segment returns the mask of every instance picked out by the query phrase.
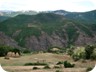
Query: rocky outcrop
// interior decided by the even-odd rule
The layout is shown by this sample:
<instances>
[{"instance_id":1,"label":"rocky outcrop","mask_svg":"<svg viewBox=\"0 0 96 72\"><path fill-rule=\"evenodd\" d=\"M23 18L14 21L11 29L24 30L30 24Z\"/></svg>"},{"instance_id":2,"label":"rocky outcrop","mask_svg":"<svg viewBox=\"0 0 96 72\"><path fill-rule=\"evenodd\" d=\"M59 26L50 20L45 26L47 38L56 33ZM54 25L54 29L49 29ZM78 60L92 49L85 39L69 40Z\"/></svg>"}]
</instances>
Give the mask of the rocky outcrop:
<instances>
[{"instance_id":1,"label":"rocky outcrop","mask_svg":"<svg viewBox=\"0 0 96 72\"><path fill-rule=\"evenodd\" d=\"M36 51L46 51L48 48L53 47L61 47L62 48L67 46L68 44L68 37L65 31L65 34L64 32L64 37L61 37L58 33L57 35L54 31L52 34L53 35L48 35L48 34L42 31L40 36L38 37L37 37L33 35L29 37L26 37L25 40L25 47L31 50ZM90 37L82 32L77 31L79 32L79 35L74 43L74 45L78 46L82 46L90 44L94 44L96 42L96 38L95 34L94 37ZM14 47L19 48L18 44L15 40L10 37L6 36L4 33L0 32L0 45L5 45ZM62 30L64 31L66 30Z\"/></svg>"},{"instance_id":2,"label":"rocky outcrop","mask_svg":"<svg viewBox=\"0 0 96 72\"><path fill-rule=\"evenodd\" d=\"M78 46L82 46L86 45L95 44L96 40L95 34L94 37L89 37L89 36L85 34L80 32L80 33L77 40L75 41L75 45Z\"/></svg>"},{"instance_id":3,"label":"rocky outcrop","mask_svg":"<svg viewBox=\"0 0 96 72\"><path fill-rule=\"evenodd\" d=\"M12 39L12 38L7 36L2 32L0 32L0 45L5 45L18 48L19 47L16 41Z\"/></svg>"},{"instance_id":4,"label":"rocky outcrop","mask_svg":"<svg viewBox=\"0 0 96 72\"><path fill-rule=\"evenodd\" d=\"M62 38L58 35L57 35L54 33L50 36L44 32L42 32L41 36L38 38L34 36L27 37L25 43L26 41L26 47L31 49L34 50L46 50L50 47L55 47L53 46L60 47L65 47L67 43L66 39Z\"/></svg>"},{"instance_id":5,"label":"rocky outcrop","mask_svg":"<svg viewBox=\"0 0 96 72\"><path fill-rule=\"evenodd\" d=\"M38 51L42 50L46 50L50 47L61 47L62 48L67 46L68 44L68 38L66 37L68 37L65 32L65 36L63 36L67 38L65 38L61 37L54 32L50 37L47 33L43 32L42 32L41 36L37 38L38 37L34 36L27 37L25 42L27 43L25 44L26 48L30 48L29 49ZM90 44L94 44L96 41L96 37L90 37L82 32L80 32L79 35L74 43L74 45L79 46L84 46Z\"/></svg>"}]
</instances>

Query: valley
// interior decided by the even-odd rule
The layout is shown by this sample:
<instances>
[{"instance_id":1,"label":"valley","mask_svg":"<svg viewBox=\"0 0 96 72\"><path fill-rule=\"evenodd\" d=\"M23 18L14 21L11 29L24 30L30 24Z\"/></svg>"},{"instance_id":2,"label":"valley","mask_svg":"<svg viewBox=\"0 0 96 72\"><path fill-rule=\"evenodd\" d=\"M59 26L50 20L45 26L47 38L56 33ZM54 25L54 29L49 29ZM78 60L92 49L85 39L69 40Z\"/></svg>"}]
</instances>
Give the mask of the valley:
<instances>
[{"instance_id":1,"label":"valley","mask_svg":"<svg viewBox=\"0 0 96 72\"><path fill-rule=\"evenodd\" d=\"M9 11L3 12L5 11L0 11L0 63L5 70L11 72L56 72L87 72L91 70L95 65L96 61L96 10L94 10L86 12L70 12L63 10L58 10L54 11L46 11L42 12L28 11L19 11L15 12L13 11Z\"/></svg>"},{"instance_id":2,"label":"valley","mask_svg":"<svg viewBox=\"0 0 96 72\"><path fill-rule=\"evenodd\" d=\"M83 46L87 45L94 44L96 43L96 28L95 30L96 24L95 20L95 11L96 10L83 13L75 13L67 12L67 14L65 15L66 12L64 12L60 10L60 12L58 11L54 11L49 13L43 12L39 13L35 15L33 15L21 14L14 17L8 19L0 23L0 31L2 32L1 35L4 34L12 39L17 42L17 46L23 47L26 48L30 48L28 49L37 51L41 50L46 51L48 48L53 47L61 47L59 48L70 47L71 45L78 46ZM90 17L89 17L92 13L92 16L94 13L94 16L91 17L93 19L90 21ZM85 17L84 18L83 20L82 17L78 17L78 16L80 14ZM79 18L74 19L75 17L76 16ZM64 16L62 15L60 14L64 14ZM5 40L5 44L6 46L6 42ZM9 46L13 46L11 45L9 44ZM3 39L2 37L0 38ZM88 18L87 16L88 15Z\"/></svg>"}]
</instances>

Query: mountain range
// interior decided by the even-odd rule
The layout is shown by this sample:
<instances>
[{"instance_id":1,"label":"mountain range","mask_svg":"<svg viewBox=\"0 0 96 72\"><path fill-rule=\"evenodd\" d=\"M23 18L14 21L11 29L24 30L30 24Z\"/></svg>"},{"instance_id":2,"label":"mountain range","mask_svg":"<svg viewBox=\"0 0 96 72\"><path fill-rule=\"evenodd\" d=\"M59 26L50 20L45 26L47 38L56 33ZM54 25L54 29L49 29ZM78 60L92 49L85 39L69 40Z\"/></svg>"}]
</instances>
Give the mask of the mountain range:
<instances>
[{"instance_id":1,"label":"mountain range","mask_svg":"<svg viewBox=\"0 0 96 72\"><path fill-rule=\"evenodd\" d=\"M96 42L96 10L85 12L70 12L62 10L55 10L57 11L53 11L39 12L39 13L37 12L33 13L33 11L22 12L22 10L20 13L11 11L11 13L8 11L6 11L6 14L4 11L0 11L0 44L9 45L9 46L18 47L28 48L27 49L38 51L41 50L46 50L51 47L58 47L63 48L68 47L72 45L79 46L84 46L90 44L95 44ZM31 13L28 13L29 12Z\"/></svg>"}]
</instances>

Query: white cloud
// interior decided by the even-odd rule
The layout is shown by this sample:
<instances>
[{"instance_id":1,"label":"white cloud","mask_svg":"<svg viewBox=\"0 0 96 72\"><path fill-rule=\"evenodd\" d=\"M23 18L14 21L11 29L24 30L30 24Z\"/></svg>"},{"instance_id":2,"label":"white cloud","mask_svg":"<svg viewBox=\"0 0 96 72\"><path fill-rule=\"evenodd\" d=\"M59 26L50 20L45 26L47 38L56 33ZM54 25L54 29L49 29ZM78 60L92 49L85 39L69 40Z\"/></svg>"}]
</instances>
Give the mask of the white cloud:
<instances>
[{"instance_id":1,"label":"white cloud","mask_svg":"<svg viewBox=\"0 0 96 72\"><path fill-rule=\"evenodd\" d=\"M94 0L0 0L0 9L4 9L2 10L6 9L9 10L7 9L12 10L32 10L41 11L44 10L42 11L47 10L55 10L62 9L70 11L86 11L91 10L96 8L96 1Z\"/></svg>"},{"instance_id":2,"label":"white cloud","mask_svg":"<svg viewBox=\"0 0 96 72\"><path fill-rule=\"evenodd\" d=\"M96 0L88 0L93 3L96 9Z\"/></svg>"}]
</instances>

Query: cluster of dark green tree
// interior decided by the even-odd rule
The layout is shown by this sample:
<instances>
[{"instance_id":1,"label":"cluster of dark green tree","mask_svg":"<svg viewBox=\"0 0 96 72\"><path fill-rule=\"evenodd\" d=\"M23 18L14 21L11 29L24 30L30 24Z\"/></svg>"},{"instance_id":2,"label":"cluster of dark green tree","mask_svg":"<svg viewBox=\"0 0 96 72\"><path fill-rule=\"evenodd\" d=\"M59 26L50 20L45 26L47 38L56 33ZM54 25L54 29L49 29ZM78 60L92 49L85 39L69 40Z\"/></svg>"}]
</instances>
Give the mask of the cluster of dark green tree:
<instances>
[{"instance_id":1,"label":"cluster of dark green tree","mask_svg":"<svg viewBox=\"0 0 96 72\"><path fill-rule=\"evenodd\" d=\"M6 56L8 52L14 52L16 54L18 52L20 56L20 52L22 52L17 48L9 47L11 46L0 45L0 57L5 56Z\"/></svg>"},{"instance_id":2,"label":"cluster of dark green tree","mask_svg":"<svg viewBox=\"0 0 96 72\"><path fill-rule=\"evenodd\" d=\"M65 68L71 68L75 66L75 64L73 64L68 61L63 61L65 62L60 61L55 65L59 65L63 64Z\"/></svg>"},{"instance_id":3,"label":"cluster of dark green tree","mask_svg":"<svg viewBox=\"0 0 96 72\"><path fill-rule=\"evenodd\" d=\"M73 47L68 50L68 53L71 57L72 55L72 58L76 61L82 59L87 60L85 59L89 60L87 59L96 60L96 45L88 45L85 47L81 47L73 48Z\"/></svg>"}]
</instances>

